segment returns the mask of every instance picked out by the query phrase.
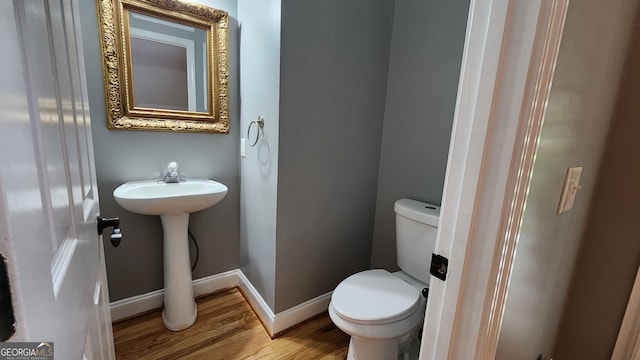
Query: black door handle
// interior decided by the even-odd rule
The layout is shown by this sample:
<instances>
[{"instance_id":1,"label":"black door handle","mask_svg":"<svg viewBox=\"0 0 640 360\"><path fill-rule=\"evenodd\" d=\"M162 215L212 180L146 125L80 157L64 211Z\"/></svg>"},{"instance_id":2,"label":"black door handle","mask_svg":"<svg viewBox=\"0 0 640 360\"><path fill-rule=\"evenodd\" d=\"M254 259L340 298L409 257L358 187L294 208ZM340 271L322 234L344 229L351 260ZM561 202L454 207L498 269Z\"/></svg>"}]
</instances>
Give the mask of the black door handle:
<instances>
[{"instance_id":1,"label":"black door handle","mask_svg":"<svg viewBox=\"0 0 640 360\"><path fill-rule=\"evenodd\" d=\"M118 247L122 239L121 231L119 225L119 217L111 218L104 218L100 216L97 216L97 233L102 236L104 228L113 227L113 231L110 237L111 242L114 247Z\"/></svg>"}]
</instances>

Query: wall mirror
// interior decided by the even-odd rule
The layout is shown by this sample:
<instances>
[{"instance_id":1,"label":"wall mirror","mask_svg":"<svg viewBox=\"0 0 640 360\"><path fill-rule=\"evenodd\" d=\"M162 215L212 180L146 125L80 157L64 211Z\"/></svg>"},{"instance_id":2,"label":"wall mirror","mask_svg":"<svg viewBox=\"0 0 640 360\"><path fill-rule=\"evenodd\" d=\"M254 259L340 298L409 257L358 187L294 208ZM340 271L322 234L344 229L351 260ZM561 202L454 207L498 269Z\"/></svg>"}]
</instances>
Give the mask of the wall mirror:
<instances>
[{"instance_id":1,"label":"wall mirror","mask_svg":"<svg viewBox=\"0 0 640 360\"><path fill-rule=\"evenodd\" d=\"M98 9L108 129L118 129L224 133L229 133L228 110L228 70L227 35L228 13L198 4L176 0L98 0Z\"/></svg>"}]
</instances>

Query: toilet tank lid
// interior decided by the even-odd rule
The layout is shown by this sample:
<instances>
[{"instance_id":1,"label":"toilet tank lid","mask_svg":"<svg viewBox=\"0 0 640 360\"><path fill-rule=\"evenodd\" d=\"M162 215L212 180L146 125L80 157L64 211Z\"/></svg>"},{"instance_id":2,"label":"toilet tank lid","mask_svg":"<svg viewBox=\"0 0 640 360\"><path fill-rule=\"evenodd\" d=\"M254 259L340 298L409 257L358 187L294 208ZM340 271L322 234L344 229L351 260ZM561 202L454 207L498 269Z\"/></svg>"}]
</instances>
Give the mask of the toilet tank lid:
<instances>
[{"instance_id":1,"label":"toilet tank lid","mask_svg":"<svg viewBox=\"0 0 640 360\"><path fill-rule=\"evenodd\" d=\"M395 202L394 209L396 213L403 216L427 225L437 227L440 213L440 206L430 204L410 199L400 199Z\"/></svg>"}]
</instances>

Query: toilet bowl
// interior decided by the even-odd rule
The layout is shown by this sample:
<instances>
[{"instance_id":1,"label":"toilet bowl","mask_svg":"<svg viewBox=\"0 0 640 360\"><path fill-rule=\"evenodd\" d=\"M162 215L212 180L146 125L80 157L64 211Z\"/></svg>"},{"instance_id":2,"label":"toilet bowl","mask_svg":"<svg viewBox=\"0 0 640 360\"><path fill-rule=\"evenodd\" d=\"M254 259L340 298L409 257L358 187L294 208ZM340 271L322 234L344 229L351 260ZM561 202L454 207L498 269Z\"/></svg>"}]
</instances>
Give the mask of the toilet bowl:
<instances>
[{"instance_id":1,"label":"toilet bowl","mask_svg":"<svg viewBox=\"0 0 640 360\"><path fill-rule=\"evenodd\" d=\"M423 324L426 305L426 300L421 291L428 287L429 275L428 262L421 260L434 250L440 207L408 199L397 200L395 205L396 217L396 237L398 253L398 263L402 271L391 273L383 269L366 270L350 276L341 282L334 290L329 307L329 315L335 325L351 337L347 359L370 360L409 359L409 350Z\"/></svg>"},{"instance_id":2,"label":"toilet bowl","mask_svg":"<svg viewBox=\"0 0 640 360\"><path fill-rule=\"evenodd\" d=\"M426 300L421 294L421 290L401 277L404 273L393 273L380 269L375 269L361 272L353 275L341 282L333 293L331 302L329 306L329 313L334 324L351 337L348 359L366 359L370 360L404 358L412 342L416 337L418 330L423 323Z\"/></svg>"}]
</instances>

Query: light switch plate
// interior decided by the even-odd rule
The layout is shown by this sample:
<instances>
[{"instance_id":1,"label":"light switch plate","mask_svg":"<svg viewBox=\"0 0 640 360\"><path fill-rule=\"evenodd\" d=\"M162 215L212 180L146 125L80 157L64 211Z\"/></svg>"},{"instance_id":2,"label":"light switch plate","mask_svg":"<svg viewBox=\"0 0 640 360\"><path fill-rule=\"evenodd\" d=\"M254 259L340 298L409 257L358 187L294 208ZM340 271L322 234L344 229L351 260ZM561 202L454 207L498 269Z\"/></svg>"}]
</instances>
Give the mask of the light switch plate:
<instances>
[{"instance_id":1,"label":"light switch plate","mask_svg":"<svg viewBox=\"0 0 640 360\"><path fill-rule=\"evenodd\" d=\"M567 171L558 207L557 214L559 215L569 210L573 207L574 202L577 191L581 189L580 180L583 168L581 167L573 167L567 169Z\"/></svg>"},{"instance_id":2,"label":"light switch plate","mask_svg":"<svg viewBox=\"0 0 640 360\"><path fill-rule=\"evenodd\" d=\"M241 157L245 157L246 155L246 140L245 138L241 138L240 140L240 144L241 148L240 149L240 153Z\"/></svg>"}]
</instances>

